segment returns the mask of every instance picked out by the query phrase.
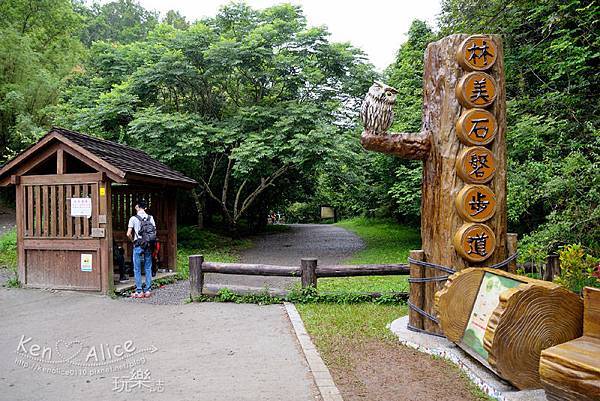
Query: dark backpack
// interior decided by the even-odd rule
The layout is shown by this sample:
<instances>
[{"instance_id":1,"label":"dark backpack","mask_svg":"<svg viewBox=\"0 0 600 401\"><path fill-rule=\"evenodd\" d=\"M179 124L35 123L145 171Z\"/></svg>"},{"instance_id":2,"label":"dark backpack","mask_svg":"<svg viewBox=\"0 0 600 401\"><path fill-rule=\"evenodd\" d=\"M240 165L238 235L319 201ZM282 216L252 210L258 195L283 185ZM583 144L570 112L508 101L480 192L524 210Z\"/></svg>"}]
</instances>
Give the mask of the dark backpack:
<instances>
[{"instance_id":1,"label":"dark backpack","mask_svg":"<svg viewBox=\"0 0 600 401\"><path fill-rule=\"evenodd\" d=\"M137 243L141 248L147 249L151 247L156 243L157 239L157 234L156 227L150 222L151 216L150 214L145 218L143 218L138 215L136 215L140 222L140 228L137 233L140 238L138 238Z\"/></svg>"}]
</instances>

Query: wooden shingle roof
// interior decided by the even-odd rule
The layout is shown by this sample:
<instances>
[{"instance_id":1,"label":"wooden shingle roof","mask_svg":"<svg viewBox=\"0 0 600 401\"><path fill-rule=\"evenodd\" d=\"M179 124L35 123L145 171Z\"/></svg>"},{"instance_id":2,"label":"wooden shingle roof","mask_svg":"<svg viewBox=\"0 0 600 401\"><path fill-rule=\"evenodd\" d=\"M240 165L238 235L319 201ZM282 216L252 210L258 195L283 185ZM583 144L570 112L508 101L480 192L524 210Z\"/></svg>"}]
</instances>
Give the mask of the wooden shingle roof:
<instances>
[{"instance_id":1,"label":"wooden shingle roof","mask_svg":"<svg viewBox=\"0 0 600 401\"><path fill-rule=\"evenodd\" d=\"M152 181L169 185L188 187L196 186L196 181L173 169L153 158L141 150L111 141L101 139L59 127L54 127L35 144L21 153L12 160L4 164L0 170L0 179L13 171L16 166L28 158L33 157L35 153L52 142L58 141L62 143L92 160L98 165L107 169L114 176L120 178L119 182L142 181Z\"/></svg>"}]
</instances>

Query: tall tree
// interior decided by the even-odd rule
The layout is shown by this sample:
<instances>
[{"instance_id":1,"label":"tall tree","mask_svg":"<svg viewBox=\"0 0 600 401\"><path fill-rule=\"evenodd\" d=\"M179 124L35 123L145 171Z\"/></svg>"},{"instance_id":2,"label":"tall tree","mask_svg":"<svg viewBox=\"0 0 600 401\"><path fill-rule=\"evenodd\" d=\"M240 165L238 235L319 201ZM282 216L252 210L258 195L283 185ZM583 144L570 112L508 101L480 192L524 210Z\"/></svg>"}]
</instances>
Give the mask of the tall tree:
<instances>
[{"instance_id":1,"label":"tall tree","mask_svg":"<svg viewBox=\"0 0 600 401\"><path fill-rule=\"evenodd\" d=\"M76 63L83 49L76 37L80 24L80 18L74 11L70 0L38 0L34 1L16 0L0 1L0 98L0 163L4 162L36 139L50 121L47 107L55 103L58 96L61 79L66 76Z\"/></svg>"},{"instance_id":2,"label":"tall tree","mask_svg":"<svg viewBox=\"0 0 600 401\"><path fill-rule=\"evenodd\" d=\"M197 22L185 30L178 29L171 24L159 24L145 40L127 44L95 43L83 71L73 75L65 92L64 102L56 110L58 120L80 129L117 139L139 147L196 177L202 184L197 193L198 200L203 196L217 206L230 227L235 228L252 207L285 176L292 177L295 170L310 169L317 161L335 154L337 134L352 124L360 100L374 73L362 53L348 44L329 43L326 29L308 27L300 8L288 4L256 11L241 2L224 6L216 17Z\"/></svg>"}]
</instances>

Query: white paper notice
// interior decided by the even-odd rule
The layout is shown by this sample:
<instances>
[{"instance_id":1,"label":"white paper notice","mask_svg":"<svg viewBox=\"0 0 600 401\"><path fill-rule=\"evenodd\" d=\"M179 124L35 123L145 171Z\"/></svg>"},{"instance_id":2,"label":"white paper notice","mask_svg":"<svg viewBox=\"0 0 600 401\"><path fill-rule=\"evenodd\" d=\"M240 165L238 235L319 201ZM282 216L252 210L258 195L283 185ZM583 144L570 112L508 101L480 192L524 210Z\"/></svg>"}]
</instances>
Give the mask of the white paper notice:
<instances>
[{"instance_id":1,"label":"white paper notice","mask_svg":"<svg viewBox=\"0 0 600 401\"><path fill-rule=\"evenodd\" d=\"M92 254L81 254L81 271L87 272L91 272L92 270Z\"/></svg>"},{"instance_id":2,"label":"white paper notice","mask_svg":"<svg viewBox=\"0 0 600 401\"><path fill-rule=\"evenodd\" d=\"M87 217L87 218L91 217L92 211L92 205L91 198L71 198L71 216L74 217Z\"/></svg>"}]
</instances>

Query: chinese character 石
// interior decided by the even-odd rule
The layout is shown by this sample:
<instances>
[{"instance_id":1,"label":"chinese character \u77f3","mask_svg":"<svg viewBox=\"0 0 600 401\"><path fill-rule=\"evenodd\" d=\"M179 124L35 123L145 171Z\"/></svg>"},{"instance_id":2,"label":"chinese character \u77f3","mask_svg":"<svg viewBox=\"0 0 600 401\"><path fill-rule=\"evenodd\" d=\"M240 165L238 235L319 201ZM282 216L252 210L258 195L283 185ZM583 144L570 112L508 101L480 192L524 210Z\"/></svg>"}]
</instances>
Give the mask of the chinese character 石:
<instances>
[{"instance_id":1,"label":"chinese character \u77f3","mask_svg":"<svg viewBox=\"0 0 600 401\"><path fill-rule=\"evenodd\" d=\"M472 196L470 201L469 202L470 207L473 212L469 215L474 216L475 216L479 214L485 210L490 202L486 200L485 201L486 195L478 191L477 190L477 194Z\"/></svg>"},{"instance_id":2,"label":"chinese character \u77f3","mask_svg":"<svg viewBox=\"0 0 600 401\"><path fill-rule=\"evenodd\" d=\"M489 131L489 129L487 125L480 126L477 124L481 123L485 123L489 122L489 118L481 118L479 119L472 119L471 122L473 125L468 135L474 134L477 138L479 138L484 139L487 135ZM481 134L478 132L480 131L484 132Z\"/></svg>"},{"instance_id":3,"label":"chinese character \u77f3","mask_svg":"<svg viewBox=\"0 0 600 401\"><path fill-rule=\"evenodd\" d=\"M469 244L470 250L469 248L468 254L475 254L481 256L486 256L487 254L486 245L487 247L487 240L489 237L484 233L474 236L469 236L467 240Z\"/></svg>"},{"instance_id":4,"label":"chinese character \u77f3","mask_svg":"<svg viewBox=\"0 0 600 401\"><path fill-rule=\"evenodd\" d=\"M482 99L484 103L489 101L489 96L487 88L487 82L485 77L480 80L475 80L473 84L473 90L471 94L470 98L472 102L476 102L478 99Z\"/></svg>"},{"instance_id":5,"label":"chinese character \u77f3","mask_svg":"<svg viewBox=\"0 0 600 401\"><path fill-rule=\"evenodd\" d=\"M482 46L477 46L475 42L466 50L470 53L468 61L472 61L474 65L477 65L477 59L483 59L483 65L488 65L488 57L492 58L495 56L489 52L489 47L485 39L482 43Z\"/></svg>"},{"instance_id":6,"label":"chinese character \u77f3","mask_svg":"<svg viewBox=\"0 0 600 401\"><path fill-rule=\"evenodd\" d=\"M475 175L475 177L480 178L484 177L485 173L484 168L490 168L488 164L487 155L483 154L484 155L478 155L474 153L471 156L470 164L473 169L468 175Z\"/></svg>"}]
</instances>

